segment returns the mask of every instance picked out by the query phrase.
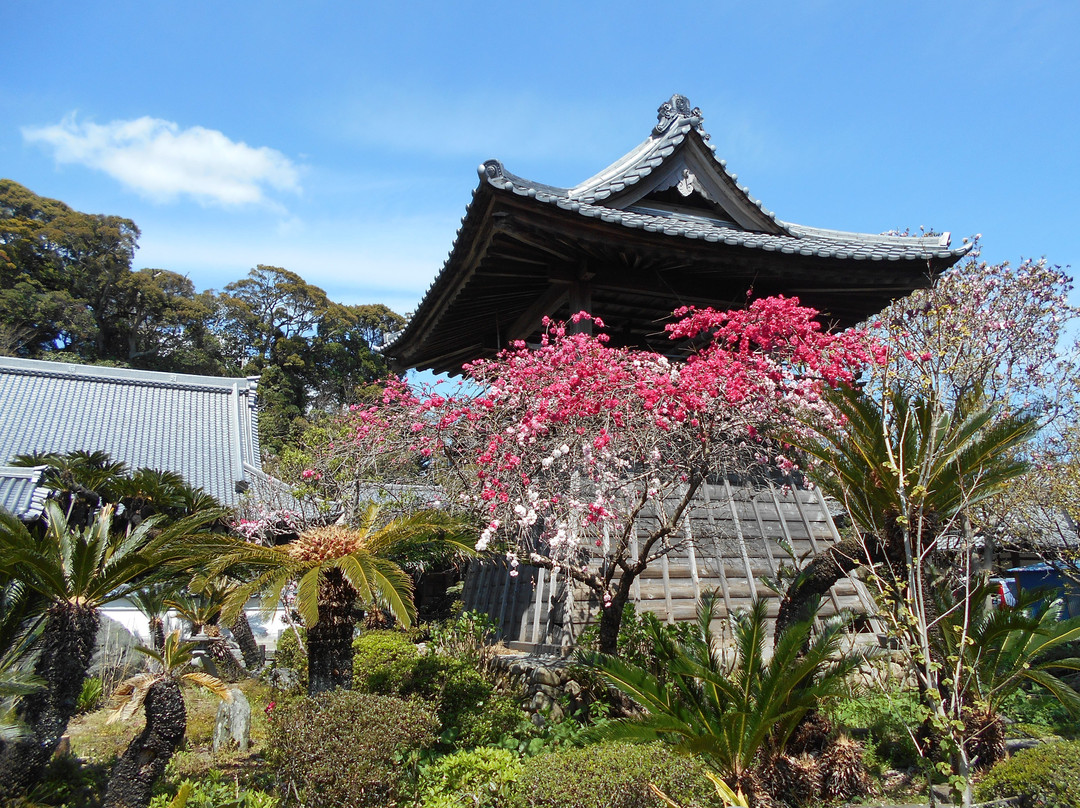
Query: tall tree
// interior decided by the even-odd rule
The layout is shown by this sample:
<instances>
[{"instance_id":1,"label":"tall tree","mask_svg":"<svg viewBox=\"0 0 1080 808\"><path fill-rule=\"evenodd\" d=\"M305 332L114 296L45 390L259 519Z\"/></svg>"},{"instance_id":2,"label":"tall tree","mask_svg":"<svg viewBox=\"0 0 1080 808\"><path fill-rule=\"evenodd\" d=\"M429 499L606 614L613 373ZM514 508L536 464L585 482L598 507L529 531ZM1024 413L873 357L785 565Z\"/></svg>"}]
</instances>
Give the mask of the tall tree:
<instances>
[{"instance_id":1,"label":"tall tree","mask_svg":"<svg viewBox=\"0 0 1080 808\"><path fill-rule=\"evenodd\" d=\"M8 326L30 332L23 348L32 355L58 348L61 342L95 358L104 356L115 313L113 291L129 272L140 231L131 220L116 216L81 213L58 201L40 197L12 180L0 180L0 285L9 303L21 298L25 305L4 311ZM42 298L36 305L27 305L33 292ZM83 310L89 317L77 316ZM54 316L43 320L41 314Z\"/></svg>"},{"instance_id":2,"label":"tall tree","mask_svg":"<svg viewBox=\"0 0 1080 808\"><path fill-rule=\"evenodd\" d=\"M235 371L261 375L261 405L260 434L264 447L275 453L299 434L298 425L312 406L331 408L357 400L360 391L387 373L385 362L372 351L365 335L372 332L371 318L357 308L331 303L322 289L304 281L299 275L278 267L259 265L245 279L229 284L219 299L220 309L217 334ZM393 314L379 313L384 319Z\"/></svg>"}]
</instances>

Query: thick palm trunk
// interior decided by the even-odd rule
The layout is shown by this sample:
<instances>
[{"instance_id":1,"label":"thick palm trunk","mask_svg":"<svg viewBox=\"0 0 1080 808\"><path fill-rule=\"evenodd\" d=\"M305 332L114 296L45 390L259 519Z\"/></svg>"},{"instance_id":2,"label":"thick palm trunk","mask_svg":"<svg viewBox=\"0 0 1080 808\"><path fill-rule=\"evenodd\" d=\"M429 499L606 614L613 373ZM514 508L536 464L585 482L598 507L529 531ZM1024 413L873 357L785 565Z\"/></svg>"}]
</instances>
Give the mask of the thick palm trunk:
<instances>
[{"instance_id":1,"label":"thick palm trunk","mask_svg":"<svg viewBox=\"0 0 1080 808\"><path fill-rule=\"evenodd\" d=\"M210 654L222 678L229 682L236 682L247 678L247 673L233 654L226 639L222 636L220 628L217 624L208 624L204 626L205 635L212 638L208 646Z\"/></svg>"},{"instance_id":2,"label":"thick palm trunk","mask_svg":"<svg viewBox=\"0 0 1080 808\"><path fill-rule=\"evenodd\" d=\"M91 659L99 623L97 609L64 603L51 607L40 641L41 652L34 671L46 683L42 691L23 698L18 709L18 716L30 729L30 736L23 740L5 745L0 753L0 804L6 804L15 796L20 795L40 780L44 769L57 747L70 719L77 711L77 702Z\"/></svg>"},{"instance_id":3,"label":"thick palm trunk","mask_svg":"<svg viewBox=\"0 0 1080 808\"><path fill-rule=\"evenodd\" d=\"M352 643L356 619L353 609L357 594L338 569L325 570L320 579L318 607L319 618L316 624L308 627L307 638L309 677L308 691L311 697L336 688L350 689L352 681L353 648Z\"/></svg>"},{"instance_id":4,"label":"thick palm trunk","mask_svg":"<svg viewBox=\"0 0 1080 808\"><path fill-rule=\"evenodd\" d=\"M242 609L230 629L239 646L245 667L251 672L257 671L262 666L262 656L249 623Z\"/></svg>"},{"instance_id":5,"label":"thick palm trunk","mask_svg":"<svg viewBox=\"0 0 1080 808\"><path fill-rule=\"evenodd\" d=\"M164 648L165 637L164 626L164 622L162 618L157 616L149 618L148 629L151 638L153 650L160 651Z\"/></svg>"},{"instance_id":6,"label":"thick palm trunk","mask_svg":"<svg viewBox=\"0 0 1080 808\"><path fill-rule=\"evenodd\" d=\"M145 707L146 724L144 729L129 745L114 767L111 775L105 800L105 808L145 808L149 805L154 783L163 775L169 760L182 743L186 728L186 711L179 683L174 679L162 679L151 686L146 696Z\"/></svg>"}]
</instances>

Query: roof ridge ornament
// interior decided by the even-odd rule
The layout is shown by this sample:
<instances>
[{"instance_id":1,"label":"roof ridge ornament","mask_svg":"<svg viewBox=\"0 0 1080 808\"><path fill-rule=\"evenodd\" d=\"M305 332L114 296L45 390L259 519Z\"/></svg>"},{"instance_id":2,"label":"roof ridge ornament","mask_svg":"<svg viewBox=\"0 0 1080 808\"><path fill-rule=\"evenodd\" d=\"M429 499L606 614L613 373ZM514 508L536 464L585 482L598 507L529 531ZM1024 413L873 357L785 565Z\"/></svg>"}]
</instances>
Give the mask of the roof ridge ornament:
<instances>
[{"instance_id":1,"label":"roof ridge ornament","mask_svg":"<svg viewBox=\"0 0 1080 808\"><path fill-rule=\"evenodd\" d=\"M686 96L677 93L672 95L670 99L659 107L657 113L658 122L653 130L653 136L660 136L667 132L679 118L689 118L691 126L700 131L703 118L700 108L696 107L691 108L689 100Z\"/></svg>"}]
</instances>

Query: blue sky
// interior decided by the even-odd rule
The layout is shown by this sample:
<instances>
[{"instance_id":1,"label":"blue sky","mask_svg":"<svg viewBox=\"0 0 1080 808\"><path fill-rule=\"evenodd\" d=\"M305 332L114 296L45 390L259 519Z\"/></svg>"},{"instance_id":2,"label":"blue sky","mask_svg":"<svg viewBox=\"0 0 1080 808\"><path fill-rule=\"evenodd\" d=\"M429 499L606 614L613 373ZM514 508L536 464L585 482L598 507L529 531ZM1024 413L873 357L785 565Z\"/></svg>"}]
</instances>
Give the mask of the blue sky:
<instances>
[{"instance_id":1,"label":"blue sky","mask_svg":"<svg viewBox=\"0 0 1080 808\"><path fill-rule=\"evenodd\" d=\"M404 313L414 307L442 264L485 159L497 157L514 173L548 184L574 185L648 137L658 105L679 91L701 108L717 151L756 197L785 221L868 233L925 226L963 236L982 233L984 259L997 261L1044 256L1057 265L1080 265L1077 193L1080 173L1080 2L654 2L458 3L202 2L63 2L7 0L0 4L0 174L83 211L128 216L143 230L135 267L160 267L187 274L199 288L220 288L261 262L293 269L343 303L382 302Z\"/></svg>"}]
</instances>

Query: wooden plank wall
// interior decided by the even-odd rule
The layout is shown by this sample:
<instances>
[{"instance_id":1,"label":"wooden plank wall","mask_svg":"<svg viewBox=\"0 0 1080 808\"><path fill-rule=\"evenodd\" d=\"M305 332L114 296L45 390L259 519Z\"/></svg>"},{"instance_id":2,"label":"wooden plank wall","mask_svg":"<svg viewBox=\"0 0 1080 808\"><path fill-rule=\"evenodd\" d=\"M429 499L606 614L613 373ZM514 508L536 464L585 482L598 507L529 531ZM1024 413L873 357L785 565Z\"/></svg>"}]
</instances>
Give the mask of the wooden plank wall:
<instances>
[{"instance_id":1,"label":"wooden plank wall","mask_svg":"<svg viewBox=\"0 0 1080 808\"><path fill-rule=\"evenodd\" d=\"M766 480L755 483L722 478L702 487L669 554L650 565L634 587L633 600L639 611L648 610L670 623L693 620L700 593L718 588L722 596L721 615L750 606L757 598L766 598L771 617L778 612L779 597L759 580L764 576L775 577L781 564L794 565L780 541L786 542L803 562L840 538L821 494L815 490L797 489ZM569 647L585 626L597 618L599 603L581 586L566 588L566 582L549 571L521 565L518 576L510 576L506 561L474 563L468 574L464 591L465 608L486 612L496 624L504 641L525 646ZM845 608L872 612L872 603L864 588L852 579L842 580L831 589L822 612L829 615ZM658 521L642 519L639 540ZM592 558L590 563L597 566L603 559Z\"/></svg>"}]
</instances>

